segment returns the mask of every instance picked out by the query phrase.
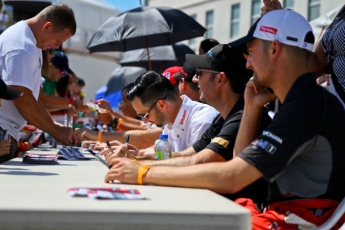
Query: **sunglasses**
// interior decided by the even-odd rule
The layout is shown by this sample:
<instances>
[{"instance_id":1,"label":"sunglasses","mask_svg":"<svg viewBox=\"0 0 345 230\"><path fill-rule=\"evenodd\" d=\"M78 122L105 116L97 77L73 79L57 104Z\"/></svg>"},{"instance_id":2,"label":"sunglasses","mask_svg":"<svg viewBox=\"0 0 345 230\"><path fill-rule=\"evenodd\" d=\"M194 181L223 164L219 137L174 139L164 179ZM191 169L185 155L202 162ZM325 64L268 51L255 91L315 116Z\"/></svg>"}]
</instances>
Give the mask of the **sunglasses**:
<instances>
[{"instance_id":1,"label":"sunglasses","mask_svg":"<svg viewBox=\"0 0 345 230\"><path fill-rule=\"evenodd\" d=\"M166 99L166 95L165 97L157 99L150 108L146 114L137 114L138 117L142 119L144 119L148 118L148 115L149 113L154 107L159 100L165 100Z\"/></svg>"},{"instance_id":2,"label":"sunglasses","mask_svg":"<svg viewBox=\"0 0 345 230\"><path fill-rule=\"evenodd\" d=\"M201 72L205 72L217 74L221 73L218 71L203 69L198 69L197 67L196 72L196 76L197 80L199 80L201 76Z\"/></svg>"}]
</instances>

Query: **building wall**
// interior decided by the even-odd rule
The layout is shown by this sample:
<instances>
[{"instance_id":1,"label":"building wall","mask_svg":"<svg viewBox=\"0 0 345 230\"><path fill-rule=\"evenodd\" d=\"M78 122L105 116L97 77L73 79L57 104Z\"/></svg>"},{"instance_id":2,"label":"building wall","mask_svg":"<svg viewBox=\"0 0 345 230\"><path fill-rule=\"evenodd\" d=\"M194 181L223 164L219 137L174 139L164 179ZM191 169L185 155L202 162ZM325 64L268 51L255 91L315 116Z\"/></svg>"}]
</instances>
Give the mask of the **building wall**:
<instances>
[{"instance_id":1,"label":"building wall","mask_svg":"<svg viewBox=\"0 0 345 230\"><path fill-rule=\"evenodd\" d=\"M146 0L148 6L168 6L179 9L189 15L197 15L196 19L201 25L205 26L206 12L210 10L214 10L214 29L213 38L217 39L221 43L227 43L245 35L250 27L251 23L251 10L252 0L177 0ZM231 12L231 6L235 4L240 4L240 22L239 37L230 38ZM320 0L320 10L319 15L322 15L345 3L343 0ZM309 0L294 0L294 5L293 9L307 18L308 16L308 6ZM199 43L204 39L204 37L200 37L195 40L195 43L190 45L193 50L197 51ZM187 44L190 42L183 42Z\"/></svg>"}]
</instances>

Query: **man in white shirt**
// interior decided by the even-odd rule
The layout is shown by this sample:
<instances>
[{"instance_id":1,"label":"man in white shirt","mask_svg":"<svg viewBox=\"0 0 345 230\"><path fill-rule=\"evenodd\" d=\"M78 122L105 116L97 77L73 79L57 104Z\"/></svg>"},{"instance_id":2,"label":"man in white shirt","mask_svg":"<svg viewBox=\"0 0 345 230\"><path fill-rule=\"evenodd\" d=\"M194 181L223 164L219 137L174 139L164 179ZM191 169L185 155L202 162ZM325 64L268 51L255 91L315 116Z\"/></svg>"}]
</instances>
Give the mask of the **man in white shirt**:
<instances>
[{"instance_id":1,"label":"man in white shirt","mask_svg":"<svg viewBox=\"0 0 345 230\"><path fill-rule=\"evenodd\" d=\"M135 85L127 94L128 99L132 102L133 107L144 122L150 122L157 125L159 127L164 127L163 133L168 135L168 141L173 147L174 151L181 151L193 145L208 128L218 113L214 108L208 105L193 101L185 95L180 96L168 79L159 74L152 71L149 71L141 76L139 81L137 81Z\"/></svg>"},{"instance_id":2,"label":"man in white shirt","mask_svg":"<svg viewBox=\"0 0 345 230\"><path fill-rule=\"evenodd\" d=\"M57 140L67 144L75 143L76 139L74 132L71 128L64 127L54 123L42 104L38 100L41 83L42 51L49 48L59 48L61 44L72 36L76 30L76 23L73 11L66 5L51 5L44 9L34 17L17 23L6 30L0 37L0 58L1 74L6 84L19 91L23 92L23 96L14 101L4 101L0 113L0 129L7 130L7 134L13 137L12 141L11 152L7 155L5 160L9 160L13 158L17 148L16 143L20 137L20 130L25 126L27 122L50 134Z\"/></svg>"}]
</instances>

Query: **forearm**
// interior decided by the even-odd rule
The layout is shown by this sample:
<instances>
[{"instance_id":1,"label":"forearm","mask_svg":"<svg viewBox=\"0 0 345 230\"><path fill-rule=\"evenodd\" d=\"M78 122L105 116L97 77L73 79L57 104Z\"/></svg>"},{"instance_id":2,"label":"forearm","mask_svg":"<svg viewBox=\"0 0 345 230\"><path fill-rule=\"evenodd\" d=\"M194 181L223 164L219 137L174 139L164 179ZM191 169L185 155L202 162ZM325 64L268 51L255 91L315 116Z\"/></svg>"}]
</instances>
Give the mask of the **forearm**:
<instances>
[{"instance_id":1,"label":"forearm","mask_svg":"<svg viewBox=\"0 0 345 230\"><path fill-rule=\"evenodd\" d=\"M144 165L157 166L187 166L206 163L213 162L223 162L226 160L218 154L209 149L205 149L200 152L192 155L190 156L180 157L176 157L168 159L156 161L157 160L151 161L140 161L140 164Z\"/></svg>"},{"instance_id":2,"label":"forearm","mask_svg":"<svg viewBox=\"0 0 345 230\"><path fill-rule=\"evenodd\" d=\"M14 103L19 112L27 122L50 134L54 135L56 131L56 127L49 114L44 108L42 104L33 97L31 91L30 92L27 88L21 87L13 87L16 89L20 91L24 91L24 92L23 96L15 100L14 99Z\"/></svg>"},{"instance_id":3,"label":"forearm","mask_svg":"<svg viewBox=\"0 0 345 230\"><path fill-rule=\"evenodd\" d=\"M240 125L235 144L233 152L233 156L235 157L257 137L258 135L260 124L261 115L262 109L260 106L248 106L246 107L245 107Z\"/></svg>"},{"instance_id":4,"label":"forearm","mask_svg":"<svg viewBox=\"0 0 345 230\"><path fill-rule=\"evenodd\" d=\"M131 123L129 123L125 121L123 122L119 125L119 129L124 130L146 130L149 129L145 126L142 126Z\"/></svg>"},{"instance_id":5,"label":"forearm","mask_svg":"<svg viewBox=\"0 0 345 230\"><path fill-rule=\"evenodd\" d=\"M208 164L188 166L189 167L159 167L161 166L151 167L150 169L144 177L142 182L145 184L152 184L164 186L186 187L191 188L202 188L209 189L213 191L218 193L227 194L236 192L236 188L232 186L234 185L231 179L231 174L228 166L226 165L229 163L208 163Z\"/></svg>"},{"instance_id":6,"label":"forearm","mask_svg":"<svg viewBox=\"0 0 345 230\"><path fill-rule=\"evenodd\" d=\"M148 148L154 144L155 140L159 139L159 135L162 133L162 129L156 128L158 129L140 130L132 130L124 132L106 132L102 133L101 138L101 139L104 143L107 140L116 140L121 142L124 143L127 135L130 134L130 144L140 149L144 148ZM97 141L97 136L96 139Z\"/></svg>"},{"instance_id":7,"label":"forearm","mask_svg":"<svg viewBox=\"0 0 345 230\"><path fill-rule=\"evenodd\" d=\"M173 158L175 157L190 156L196 153L196 152L192 146L182 151L178 152L172 152L172 156Z\"/></svg>"}]
</instances>

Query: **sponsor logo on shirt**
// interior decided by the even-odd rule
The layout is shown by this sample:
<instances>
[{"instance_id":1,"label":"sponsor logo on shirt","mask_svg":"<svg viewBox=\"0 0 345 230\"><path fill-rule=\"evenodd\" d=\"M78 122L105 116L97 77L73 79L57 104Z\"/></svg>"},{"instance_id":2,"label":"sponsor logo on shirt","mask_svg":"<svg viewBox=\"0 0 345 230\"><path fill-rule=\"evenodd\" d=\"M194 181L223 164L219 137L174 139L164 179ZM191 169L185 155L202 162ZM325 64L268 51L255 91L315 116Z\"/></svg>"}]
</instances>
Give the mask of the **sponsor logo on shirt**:
<instances>
[{"instance_id":1,"label":"sponsor logo on shirt","mask_svg":"<svg viewBox=\"0 0 345 230\"><path fill-rule=\"evenodd\" d=\"M185 120L187 111L185 109L182 116L182 117L179 123L180 125L184 125L183 124Z\"/></svg>"},{"instance_id":2,"label":"sponsor logo on shirt","mask_svg":"<svg viewBox=\"0 0 345 230\"><path fill-rule=\"evenodd\" d=\"M261 140L255 139L257 140L254 140L251 144L264 150L270 154L274 154L277 149L277 147L265 140L259 139Z\"/></svg>"},{"instance_id":3,"label":"sponsor logo on shirt","mask_svg":"<svg viewBox=\"0 0 345 230\"><path fill-rule=\"evenodd\" d=\"M229 143L230 142L220 137L216 137L212 139L211 142L212 143L217 143L225 148L228 146Z\"/></svg>"},{"instance_id":4,"label":"sponsor logo on shirt","mask_svg":"<svg viewBox=\"0 0 345 230\"><path fill-rule=\"evenodd\" d=\"M277 29L272 27L265 26L261 26L260 29L260 31L273 34L276 35L277 31Z\"/></svg>"},{"instance_id":5,"label":"sponsor logo on shirt","mask_svg":"<svg viewBox=\"0 0 345 230\"><path fill-rule=\"evenodd\" d=\"M266 136L276 141L281 144L282 144L283 140L279 137L277 135L270 133L272 132L267 131L263 131L263 134L262 135Z\"/></svg>"}]
</instances>

